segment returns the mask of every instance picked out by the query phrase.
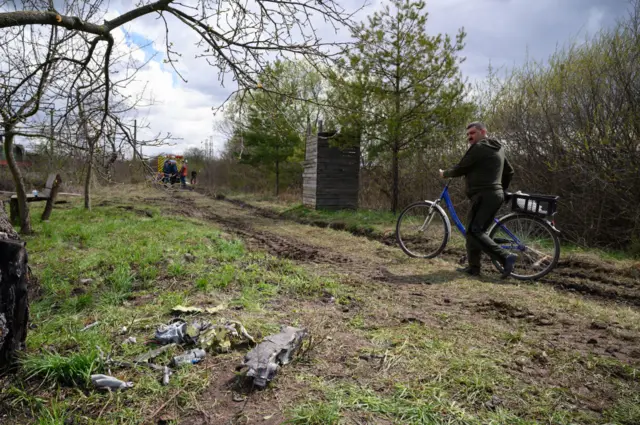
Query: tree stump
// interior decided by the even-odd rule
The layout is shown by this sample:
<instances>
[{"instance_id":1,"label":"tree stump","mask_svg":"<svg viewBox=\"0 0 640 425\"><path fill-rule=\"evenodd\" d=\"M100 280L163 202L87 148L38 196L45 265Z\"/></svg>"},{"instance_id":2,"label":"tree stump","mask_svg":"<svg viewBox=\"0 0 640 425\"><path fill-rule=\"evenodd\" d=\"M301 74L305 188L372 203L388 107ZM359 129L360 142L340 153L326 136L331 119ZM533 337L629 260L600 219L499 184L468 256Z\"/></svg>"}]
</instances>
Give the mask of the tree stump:
<instances>
[{"instance_id":1,"label":"tree stump","mask_svg":"<svg viewBox=\"0 0 640 425\"><path fill-rule=\"evenodd\" d=\"M0 200L0 369L7 369L12 365L18 351L24 350L27 331L29 313L28 302L28 257L24 242L20 240L18 233L14 230L6 215L4 204Z\"/></svg>"}]
</instances>

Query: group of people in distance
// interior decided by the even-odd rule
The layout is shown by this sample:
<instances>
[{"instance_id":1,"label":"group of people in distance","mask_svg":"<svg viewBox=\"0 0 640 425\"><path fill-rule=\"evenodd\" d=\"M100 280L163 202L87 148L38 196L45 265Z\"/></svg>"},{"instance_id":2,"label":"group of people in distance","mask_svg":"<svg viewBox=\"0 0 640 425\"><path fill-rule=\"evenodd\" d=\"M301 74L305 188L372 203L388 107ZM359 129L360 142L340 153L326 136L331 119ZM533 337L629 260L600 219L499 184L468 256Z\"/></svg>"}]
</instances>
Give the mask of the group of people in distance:
<instances>
[{"instance_id":1,"label":"group of people in distance","mask_svg":"<svg viewBox=\"0 0 640 425\"><path fill-rule=\"evenodd\" d=\"M179 171L176 163L178 162L172 158L167 158L164 162L162 172L163 176L162 180L165 185L177 183L178 179L181 184L181 188L186 188L186 178L188 174L188 160L186 159L183 161ZM192 186L196 184L196 171L192 171L190 183Z\"/></svg>"}]
</instances>

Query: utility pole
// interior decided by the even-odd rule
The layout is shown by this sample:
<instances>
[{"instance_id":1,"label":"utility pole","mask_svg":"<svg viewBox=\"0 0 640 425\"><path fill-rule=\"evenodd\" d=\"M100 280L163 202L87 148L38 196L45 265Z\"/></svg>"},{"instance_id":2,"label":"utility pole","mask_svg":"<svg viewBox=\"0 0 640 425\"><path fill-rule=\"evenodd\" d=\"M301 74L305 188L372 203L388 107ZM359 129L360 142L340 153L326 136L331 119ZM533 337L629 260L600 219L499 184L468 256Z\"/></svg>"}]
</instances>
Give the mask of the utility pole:
<instances>
[{"instance_id":1,"label":"utility pole","mask_svg":"<svg viewBox=\"0 0 640 425\"><path fill-rule=\"evenodd\" d=\"M133 145L133 159L134 161L136 156L137 142L137 120L134 120L134 126Z\"/></svg>"},{"instance_id":2,"label":"utility pole","mask_svg":"<svg viewBox=\"0 0 640 425\"><path fill-rule=\"evenodd\" d=\"M52 107L49 112L50 112L50 152L52 158L54 154L54 110Z\"/></svg>"}]
</instances>

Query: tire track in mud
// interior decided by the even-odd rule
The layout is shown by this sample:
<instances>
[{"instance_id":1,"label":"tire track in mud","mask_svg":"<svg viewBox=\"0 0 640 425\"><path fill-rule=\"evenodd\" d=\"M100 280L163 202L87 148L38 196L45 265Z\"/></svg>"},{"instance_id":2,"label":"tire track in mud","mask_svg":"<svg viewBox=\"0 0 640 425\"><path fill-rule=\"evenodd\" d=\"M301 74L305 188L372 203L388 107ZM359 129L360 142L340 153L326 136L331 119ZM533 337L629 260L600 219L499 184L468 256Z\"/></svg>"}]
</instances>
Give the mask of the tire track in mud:
<instances>
[{"instance_id":1,"label":"tire track in mud","mask_svg":"<svg viewBox=\"0 0 640 425\"><path fill-rule=\"evenodd\" d=\"M258 231L252 228L250 224L243 220L225 218L217 213L207 212L205 218L209 220L221 223L230 231L247 239L250 245L256 246L260 248L264 248L271 254L279 257L298 261L309 262L324 262L332 264L349 264L353 262L350 258L334 253L297 241L292 240L270 232Z\"/></svg>"},{"instance_id":2,"label":"tire track in mud","mask_svg":"<svg viewBox=\"0 0 640 425\"><path fill-rule=\"evenodd\" d=\"M561 259L551 273L537 281L563 291L581 294L588 297L607 300L640 307L640 265L624 269L603 264L571 258ZM357 236L365 237L391 247L398 247L395 234L385 235L354 229L346 229L343 225L333 226L327 222L287 217L275 212L238 200L233 200L218 196L217 198L268 219L295 222L306 225L345 231ZM447 248L440 256L445 259L454 263L458 264L460 259L466 252L462 249L456 248ZM378 279L384 280L384 276L379 276Z\"/></svg>"},{"instance_id":3,"label":"tire track in mud","mask_svg":"<svg viewBox=\"0 0 640 425\"><path fill-rule=\"evenodd\" d=\"M250 247L264 250L277 257L305 263L336 265L342 270L355 273L368 278L378 280L384 277L382 270L379 265L367 263L360 259L354 259L322 247L314 246L298 240L282 236L272 232L255 229L248 218L226 216L198 206L189 199L184 199L184 206L176 212L187 216L196 217L221 224L227 231L243 238Z\"/></svg>"},{"instance_id":4,"label":"tire track in mud","mask_svg":"<svg viewBox=\"0 0 640 425\"><path fill-rule=\"evenodd\" d=\"M640 364L640 334L623 328L614 323L590 323L567 314L523 309L494 297L483 297L457 302L446 302L447 310L491 320L497 320L527 325L529 333L540 338L541 349L545 348L570 352L591 353L614 358L629 364ZM353 272L361 278L389 285L404 302L400 304L410 305L412 296L421 296L421 308L429 310L440 306L438 300L446 296L438 286L426 286L420 276L397 276L389 272L384 266L342 255L328 248L314 246L298 240L255 228L250 223L256 207L250 207L251 215L239 216L230 211L226 215L215 212L208 207L199 207L191 199L186 199L179 213L189 216L197 217L220 224L228 231L243 238L249 246L265 250L275 256L305 263L329 264L338 266L343 272ZM579 284L565 279L544 279L540 281L567 290L573 290L589 296L594 295L598 298L620 298L640 306L640 298L635 294L621 297L611 286L597 289L586 284L590 277L597 282L597 276L587 275ZM567 259L558 265L559 275L584 273L571 269L580 263ZM456 263L465 250L450 247L442 254ZM581 270L597 271L601 273L608 271L607 266L585 263ZM266 219L292 221L271 212L259 215ZM396 285L398 278L402 278L404 284Z\"/></svg>"}]
</instances>

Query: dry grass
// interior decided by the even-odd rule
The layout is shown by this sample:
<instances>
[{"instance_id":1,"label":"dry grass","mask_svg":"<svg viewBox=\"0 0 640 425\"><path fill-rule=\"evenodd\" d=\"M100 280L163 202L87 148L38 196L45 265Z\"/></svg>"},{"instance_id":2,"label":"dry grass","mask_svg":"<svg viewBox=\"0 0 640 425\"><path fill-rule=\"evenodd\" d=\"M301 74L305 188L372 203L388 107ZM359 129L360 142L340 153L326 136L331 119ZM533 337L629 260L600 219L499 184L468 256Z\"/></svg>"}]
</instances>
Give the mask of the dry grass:
<instances>
[{"instance_id":1,"label":"dry grass","mask_svg":"<svg viewBox=\"0 0 640 425\"><path fill-rule=\"evenodd\" d=\"M27 339L31 373L5 383L2 400L14 423L62 424L67 419L83 423L141 423L152 420L181 418L177 423L225 423L242 418L248 423L343 424L353 423L400 424L638 424L640 314L635 307L554 289L551 285L499 281L491 278L466 279L453 272L453 257L424 261L409 259L398 248L344 232L256 215L252 210L190 192L152 191L145 185L106 188L98 194L93 213L82 212L76 202L55 210L50 224L36 226L38 234L29 241L31 264L43 287L42 297L32 305L34 328ZM230 306L222 315L242 321L249 332L259 337L275 331L281 323L306 327L313 337L304 354L282 369L268 390L248 393L235 386L233 367L241 360L244 350L207 358L205 362L180 371L165 388L152 370L115 369L114 374L137 383L133 390L111 395L96 392L84 383L69 384L69 376L83 378L90 367L78 358L98 346L124 360L147 349L142 345L121 345L124 337L135 335L139 342L151 337L155 326L171 318L170 310L175 304L216 305L223 301ZM103 324L81 334L80 329L97 319ZM232 401L237 391L248 397L247 404ZM95 279L87 289L77 282L83 277ZM198 258L194 263L183 261L188 250ZM626 270L627 264L617 263L610 266ZM123 325L129 327L126 335L118 333Z\"/></svg>"}]
</instances>

